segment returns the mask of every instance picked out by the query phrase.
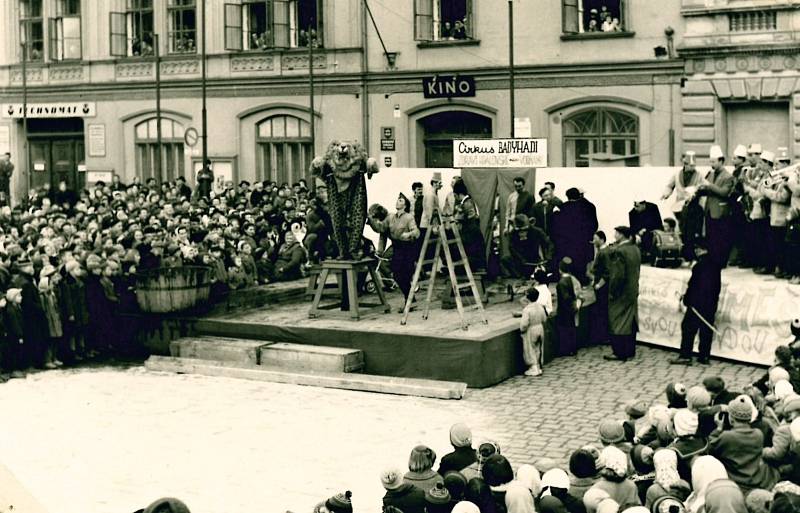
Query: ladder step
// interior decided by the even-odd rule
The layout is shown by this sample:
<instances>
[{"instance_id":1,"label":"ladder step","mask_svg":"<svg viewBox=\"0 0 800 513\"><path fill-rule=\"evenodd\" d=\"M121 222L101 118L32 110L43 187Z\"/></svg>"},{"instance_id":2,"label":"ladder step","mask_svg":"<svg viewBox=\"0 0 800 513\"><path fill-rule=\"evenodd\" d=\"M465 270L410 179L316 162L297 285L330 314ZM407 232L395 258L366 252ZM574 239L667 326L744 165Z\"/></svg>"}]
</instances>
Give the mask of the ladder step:
<instances>
[{"instance_id":1,"label":"ladder step","mask_svg":"<svg viewBox=\"0 0 800 513\"><path fill-rule=\"evenodd\" d=\"M447 244L451 245L455 245L458 244L459 240L454 238L455 239L451 239L447 240Z\"/></svg>"},{"instance_id":2,"label":"ladder step","mask_svg":"<svg viewBox=\"0 0 800 513\"><path fill-rule=\"evenodd\" d=\"M464 260L457 260L459 261L455 261L451 264L455 267L456 266L462 266L467 262Z\"/></svg>"},{"instance_id":3,"label":"ladder step","mask_svg":"<svg viewBox=\"0 0 800 513\"><path fill-rule=\"evenodd\" d=\"M457 287L459 290L471 288L474 285L470 282L466 282L466 283L457 284Z\"/></svg>"}]
</instances>

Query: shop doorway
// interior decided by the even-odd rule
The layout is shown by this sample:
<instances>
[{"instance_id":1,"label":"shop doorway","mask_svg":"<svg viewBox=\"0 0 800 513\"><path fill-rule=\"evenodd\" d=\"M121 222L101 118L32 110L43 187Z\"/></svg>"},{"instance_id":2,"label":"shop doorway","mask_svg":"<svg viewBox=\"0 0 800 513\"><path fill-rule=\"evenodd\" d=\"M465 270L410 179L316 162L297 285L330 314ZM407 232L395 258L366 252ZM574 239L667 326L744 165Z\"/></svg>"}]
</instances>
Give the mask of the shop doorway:
<instances>
[{"instance_id":1,"label":"shop doorway","mask_svg":"<svg viewBox=\"0 0 800 513\"><path fill-rule=\"evenodd\" d=\"M75 191L83 187L82 178L78 172L78 165L84 162L84 145L83 120L79 118L67 118L65 119L33 119L28 121L28 136L30 179L30 188L38 188L48 184L55 189L61 180L66 181L68 188Z\"/></svg>"},{"instance_id":2,"label":"shop doorway","mask_svg":"<svg viewBox=\"0 0 800 513\"><path fill-rule=\"evenodd\" d=\"M752 143L760 143L763 149L777 153L777 148L782 147L790 148L790 122L789 115L790 111L788 102L751 102L739 104L729 104L725 105L727 125L727 152L732 152L735 147L740 144L747 146Z\"/></svg>"}]
</instances>

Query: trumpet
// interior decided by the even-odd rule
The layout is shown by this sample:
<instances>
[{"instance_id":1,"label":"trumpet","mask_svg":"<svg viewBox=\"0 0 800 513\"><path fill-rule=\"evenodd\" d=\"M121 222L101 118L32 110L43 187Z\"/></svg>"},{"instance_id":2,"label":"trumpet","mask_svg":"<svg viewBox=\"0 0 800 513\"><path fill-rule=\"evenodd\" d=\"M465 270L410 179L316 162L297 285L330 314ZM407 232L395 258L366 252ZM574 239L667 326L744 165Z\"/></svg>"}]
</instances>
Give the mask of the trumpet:
<instances>
[{"instance_id":1,"label":"trumpet","mask_svg":"<svg viewBox=\"0 0 800 513\"><path fill-rule=\"evenodd\" d=\"M765 178L762 183L763 187L768 188L773 188L773 187L787 183L789 179L789 175L781 173Z\"/></svg>"}]
</instances>

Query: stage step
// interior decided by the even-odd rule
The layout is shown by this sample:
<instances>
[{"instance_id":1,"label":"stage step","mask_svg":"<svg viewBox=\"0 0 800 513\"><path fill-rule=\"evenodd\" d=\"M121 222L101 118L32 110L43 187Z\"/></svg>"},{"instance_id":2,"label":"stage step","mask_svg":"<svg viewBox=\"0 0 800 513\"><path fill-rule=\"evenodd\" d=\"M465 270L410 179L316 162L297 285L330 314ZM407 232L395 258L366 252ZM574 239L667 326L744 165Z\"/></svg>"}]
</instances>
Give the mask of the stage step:
<instances>
[{"instance_id":1,"label":"stage step","mask_svg":"<svg viewBox=\"0 0 800 513\"><path fill-rule=\"evenodd\" d=\"M174 357L208 360L226 361L236 363L257 365L260 360L260 354L263 347L268 347L272 342L235 338L211 336L201 336L199 337L186 337L175 340L170 343L170 354Z\"/></svg>"},{"instance_id":2,"label":"stage step","mask_svg":"<svg viewBox=\"0 0 800 513\"><path fill-rule=\"evenodd\" d=\"M350 373L363 371L364 366L364 358L363 351L355 349L287 343L275 343L261 349L259 365L299 371L340 372Z\"/></svg>"},{"instance_id":3,"label":"stage step","mask_svg":"<svg viewBox=\"0 0 800 513\"><path fill-rule=\"evenodd\" d=\"M246 339L211 336L181 338L170 343L170 355L175 357L228 362L239 364L261 365L293 371L334 372L361 372L364 367L364 356L362 350L300 344L282 343Z\"/></svg>"},{"instance_id":4,"label":"stage step","mask_svg":"<svg viewBox=\"0 0 800 513\"><path fill-rule=\"evenodd\" d=\"M146 369L153 371L235 378L280 383L390 394L443 399L462 399L466 391L466 384L462 383L369 375L338 372L312 372L308 371L292 372L283 369L246 363L235 363L228 361L152 356L145 363Z\"/></svg>"}]
</instances>

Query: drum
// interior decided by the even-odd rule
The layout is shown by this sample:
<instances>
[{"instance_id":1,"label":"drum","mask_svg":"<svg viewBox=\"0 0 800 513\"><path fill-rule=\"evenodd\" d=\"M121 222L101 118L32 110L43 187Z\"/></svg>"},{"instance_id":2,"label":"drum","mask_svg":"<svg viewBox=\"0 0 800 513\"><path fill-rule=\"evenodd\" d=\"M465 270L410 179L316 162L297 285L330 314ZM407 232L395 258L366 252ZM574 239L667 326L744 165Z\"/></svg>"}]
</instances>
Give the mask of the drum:
<instances>
[{"instance_id":1,"label":"drum","mask_svg":"<svg viewBox=\"0 0 800 513\"><path fill-rule=\"evenodd\" d=\"M659 267L679 267L683 261L681 256L682 242L680 236L674 232L667 232L660 230L655 230L653 233L653 246L654 260L653 265Z\"/></svg>"}]
</instances>

